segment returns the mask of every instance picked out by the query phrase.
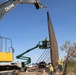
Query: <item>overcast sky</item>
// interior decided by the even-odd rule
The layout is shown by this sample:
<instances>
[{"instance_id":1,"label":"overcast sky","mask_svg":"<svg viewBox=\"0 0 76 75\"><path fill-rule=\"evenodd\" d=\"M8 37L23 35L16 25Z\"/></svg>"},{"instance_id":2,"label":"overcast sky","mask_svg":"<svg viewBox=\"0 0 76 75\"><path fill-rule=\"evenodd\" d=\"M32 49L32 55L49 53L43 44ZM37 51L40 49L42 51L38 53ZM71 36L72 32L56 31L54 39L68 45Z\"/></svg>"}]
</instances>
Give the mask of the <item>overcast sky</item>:
<instances>
[{"instance_id":1,"label":"overcast sky","mask_svg":"<svg viewBox=\"0 0 76 75\"><path fill-rule=\"evenodd\" d=\"M48 35L47 15L46 14L47 10L44 8L37 10L33 4L21 4L23 5L19 5L14 8L3 17L0 22L0 35L11 38L13 43L13 46L15 50L14 56L14 61L18 61L17 60L15 57L17 55L27 50L28 49L33 47L37 45L39 41L41 41L45 39L46 37L50 37ZM58 45L59 52L59 56L62 58L64 58L65 52L62 52L59 47L63 45L65 41L70 40L72 42L76 42L76 32L75 34L76 30L76 0L41 0L41 3L48 6L48 11L49 11L52 22L52 23L54 30ZM42 50L38 48L32 51L25 55L32 58L32 62L35 62L36 61L43 51L44 50ZM0 0L1 1L2 1L4 0Z\"/></svg>"}]
</instances>

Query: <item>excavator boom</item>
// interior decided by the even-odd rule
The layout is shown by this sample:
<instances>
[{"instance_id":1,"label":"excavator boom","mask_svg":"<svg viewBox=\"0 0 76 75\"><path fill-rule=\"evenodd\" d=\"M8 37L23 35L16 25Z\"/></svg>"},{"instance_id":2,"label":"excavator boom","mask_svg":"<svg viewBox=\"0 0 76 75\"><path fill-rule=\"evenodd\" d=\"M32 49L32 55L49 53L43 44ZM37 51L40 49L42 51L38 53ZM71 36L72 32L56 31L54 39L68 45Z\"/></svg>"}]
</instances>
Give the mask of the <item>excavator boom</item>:
<instances>
[{"instance_id":1,"label":"excavator boom","mask_svg":"<svg viewBox=\"0 0 76 75\"><path fill-rule=\"evenodd\" d=\"M40 0L7 0L3 2L0 4L0 19L8 12L13 8L18 5L21 4L34 4L37 10L38 9L44 7L40 2Z\"/></svg>"}]
</instances>

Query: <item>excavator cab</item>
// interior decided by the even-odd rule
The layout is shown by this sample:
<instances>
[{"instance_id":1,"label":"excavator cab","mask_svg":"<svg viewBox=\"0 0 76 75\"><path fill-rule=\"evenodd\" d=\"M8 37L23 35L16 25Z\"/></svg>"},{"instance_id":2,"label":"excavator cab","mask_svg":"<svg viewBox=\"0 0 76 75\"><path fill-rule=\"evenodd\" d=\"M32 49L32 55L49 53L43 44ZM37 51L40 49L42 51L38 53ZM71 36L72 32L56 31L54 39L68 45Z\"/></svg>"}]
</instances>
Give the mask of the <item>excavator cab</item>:
<instances>
[{"instance_id":1,"label":"excavator cab","mask_svg":"<svg viewBox=\"0 0 76 75\"><path fill-rule=\"evenodd\" d=\"M13 54L14 50L12 46L12 40L9 38L4 37L0 36L0 62L12 62L13 60Z\"/></svg>"}]
</instances>

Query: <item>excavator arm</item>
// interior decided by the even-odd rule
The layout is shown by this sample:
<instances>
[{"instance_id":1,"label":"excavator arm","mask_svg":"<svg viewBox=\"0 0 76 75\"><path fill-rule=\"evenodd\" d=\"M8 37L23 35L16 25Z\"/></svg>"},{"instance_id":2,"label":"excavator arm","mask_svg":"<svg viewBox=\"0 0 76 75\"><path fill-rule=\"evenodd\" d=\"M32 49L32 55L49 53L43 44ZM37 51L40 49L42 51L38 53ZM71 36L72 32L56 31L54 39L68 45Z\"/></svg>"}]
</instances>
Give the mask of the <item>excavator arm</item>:
<instances>
[{"instance_id":1,"label":"excavator arm","mask_svg":"<svg viewBox=\"0 0 76 75\"><path fill-rule=\"evenodd\" d=\"M1 3L0 4L0 19L8 12L16 6L20 4L34 4L37 10L38 9L43 7L47 7L45 6L43 6L40 2L40 0L7 0Z\"/></svg>"}]
</instances>

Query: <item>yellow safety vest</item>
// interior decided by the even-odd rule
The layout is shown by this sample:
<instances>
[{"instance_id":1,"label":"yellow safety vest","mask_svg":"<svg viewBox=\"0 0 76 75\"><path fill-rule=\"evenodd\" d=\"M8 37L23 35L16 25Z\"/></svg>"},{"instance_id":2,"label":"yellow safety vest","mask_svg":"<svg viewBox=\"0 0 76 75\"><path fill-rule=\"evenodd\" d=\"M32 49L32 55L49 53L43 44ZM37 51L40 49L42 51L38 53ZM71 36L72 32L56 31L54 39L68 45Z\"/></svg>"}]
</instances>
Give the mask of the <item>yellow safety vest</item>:
<instances>
[{"instance_id":1,"label":"yellow safety vest","mask_svg":"<svg viewBox=\"0 0 76 75\"><path fill-rule=\"evenodd\" d=\"M53 71L54 71L53 66L50 66L50 72Z\"/></svg>"},{"instance_id":2,"label":"yellow safety vest","mask_svg":"<svg viewBox=\"0 0 76 75\"><path fill-rule=\"evenodd\" d=\"M58 64L61 65L63 65L63 61L62 60L58 60Z\"/></svg>"},{"instance_id":3,"label":"yellow safety vest","mask_svg":"<svg viewBox=\"0 0 76 75\"><path fill-rule=\"evenodd\" d=\"M61 63L62 67L63 65L63 60Z\"/></svg>"}]
</instances>

